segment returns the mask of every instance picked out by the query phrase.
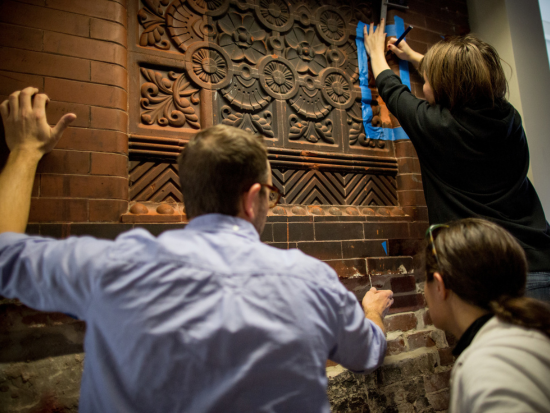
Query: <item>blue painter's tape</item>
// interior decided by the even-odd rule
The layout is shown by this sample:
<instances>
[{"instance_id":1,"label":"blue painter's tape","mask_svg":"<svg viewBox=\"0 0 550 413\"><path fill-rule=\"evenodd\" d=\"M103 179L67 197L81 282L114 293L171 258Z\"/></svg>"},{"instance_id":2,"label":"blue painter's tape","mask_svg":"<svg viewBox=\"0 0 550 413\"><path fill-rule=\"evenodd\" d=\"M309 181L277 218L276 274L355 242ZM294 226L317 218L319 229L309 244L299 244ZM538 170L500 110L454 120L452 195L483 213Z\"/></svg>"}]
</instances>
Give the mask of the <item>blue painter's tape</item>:
<instances>
[{"instance_id":1,"label":"blue painter's tape","mask_svg":"<svg viewBox=\"0 0 550 413\"><path fill-rule=\"evenodd\" d=\"M382 245L385 252L387 256L388 253L387 250L387 243L385 240L383 243L382 241Z\"/></svg>"},{"instance_id":2,"label":"blue painter's tape","mask_svg":"<svg viewBox=\"0 0 550 413\"><path fill-rule=\"evenodd\" d=\"M359 79L362 96L361 100L362 104L362 114L364 127L367 138L386 140L390 140L409 139L401 127L397 128L390 128L376 127L372 125L373 112L371 106L373 100L371 91L368 87L368 58L364 44L364 36L363 31L366 24L362 22L359 22L356 29L356 41L359 71ZM398 37L405 31L404 20L396 16L394 19L395 24L386 26L386 32L389 37L393 36ZM400 61L399 65L400 71L400 75L402 82L410 88L410 80L408 68L408 63L405 61Z\"/></svg>"}]
</instances>

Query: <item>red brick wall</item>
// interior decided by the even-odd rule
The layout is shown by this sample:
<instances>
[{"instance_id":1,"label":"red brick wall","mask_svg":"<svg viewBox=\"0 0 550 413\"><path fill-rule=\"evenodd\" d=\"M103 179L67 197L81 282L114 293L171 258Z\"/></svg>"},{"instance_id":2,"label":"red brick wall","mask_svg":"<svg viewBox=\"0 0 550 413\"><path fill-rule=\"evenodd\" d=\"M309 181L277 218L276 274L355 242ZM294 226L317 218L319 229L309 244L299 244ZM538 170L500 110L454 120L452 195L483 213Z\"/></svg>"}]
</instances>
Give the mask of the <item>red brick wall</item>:
<instances>
[{"instance_id":1,"label":"red brick wall","mask_svg":"<svg viewBox=\"0 0 550 413\"><path fill-rule=\"evenodd\" d=\"M45 156L39 166L31 203L30 222L61 222L118 221L121 213L127 210L128 177L127 138L127 22L126 1L90 0L31 0L21 1L5 0L0 3L0 99L4 99L13 91L30 85L49 95L48 119L53 125L64 113L73 112L78 116L52 153Z\"/></svg>"}]
</instances>

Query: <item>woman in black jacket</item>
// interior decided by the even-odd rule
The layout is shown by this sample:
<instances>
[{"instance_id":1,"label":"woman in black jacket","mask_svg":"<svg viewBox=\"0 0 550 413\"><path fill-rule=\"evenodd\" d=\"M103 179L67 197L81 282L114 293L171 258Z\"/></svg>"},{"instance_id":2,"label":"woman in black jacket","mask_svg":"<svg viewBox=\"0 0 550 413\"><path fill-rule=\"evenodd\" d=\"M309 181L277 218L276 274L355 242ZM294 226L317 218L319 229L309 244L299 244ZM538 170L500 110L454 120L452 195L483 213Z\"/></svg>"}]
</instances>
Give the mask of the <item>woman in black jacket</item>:
<instances>
[{"instance_id":1,"label":"woman in black jacket","mask_svg":"<svg viewBox=\"0 0 550 413\"><path fill-rule=\"evenodd\" d=\"M461 36L443 40L432 47L424 56L414 51L403 41L396 47L392 38L385 46L384 20L375 31L370 25L370 36L365 26L365 46L380 95L393 115L397 118L414 145L420 161L424 191L428 208L430 225L471 217L481 217L497 223L514 235L526 253L529 269L526 295L550 302L550 229L536 191L527 177L529 162L528 147L520 115L506 99L507 84L499 56L493 47L472 35ZM411 62L419 71L425 81L423 89L426 100L416 98L390 69L384 57L387 48L401 59Z\"/></svg>"}]
</instances>

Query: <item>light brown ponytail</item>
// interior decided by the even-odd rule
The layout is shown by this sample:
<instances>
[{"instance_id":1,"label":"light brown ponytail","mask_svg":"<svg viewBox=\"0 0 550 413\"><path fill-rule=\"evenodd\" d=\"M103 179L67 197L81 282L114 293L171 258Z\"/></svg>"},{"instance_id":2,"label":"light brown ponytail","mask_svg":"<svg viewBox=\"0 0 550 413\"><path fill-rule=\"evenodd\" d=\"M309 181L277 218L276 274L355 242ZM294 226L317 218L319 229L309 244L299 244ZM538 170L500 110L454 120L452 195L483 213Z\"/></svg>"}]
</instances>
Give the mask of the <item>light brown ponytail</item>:
<instances>
[{"instance_id":1,"label":"light brown ponytail","mask_svg":"<svg viewBox=\"0 0 550 413\"><path fill-rule=\"evenodd\" d=\"M445 286L466 302L492 312L501 320L515 325L538 330L550 338L550 305L541 301L523 296L525 289L527 266L524 251L512 235L498 225L482 219L470 218L450 223L447 227L439 228L433 233L437 259L433 254L431 245L428 241L424 250L427 282L432 282L434 272L439 272L445 281Z\"/></svg>"},{"instance_id":2,"label":"light brown ponytail","mask_svg":"<svg viewBox=\"0 0 550 413\"><path fill-rule=\"evenodd\" d=\"M514 298L506 297L501 297L500 300L491 302L490 305L493 312L501 321L527 328L538 330L550 338L550 305L542 301L527 297L518 297Z\"/></svg>"}]
</instances>

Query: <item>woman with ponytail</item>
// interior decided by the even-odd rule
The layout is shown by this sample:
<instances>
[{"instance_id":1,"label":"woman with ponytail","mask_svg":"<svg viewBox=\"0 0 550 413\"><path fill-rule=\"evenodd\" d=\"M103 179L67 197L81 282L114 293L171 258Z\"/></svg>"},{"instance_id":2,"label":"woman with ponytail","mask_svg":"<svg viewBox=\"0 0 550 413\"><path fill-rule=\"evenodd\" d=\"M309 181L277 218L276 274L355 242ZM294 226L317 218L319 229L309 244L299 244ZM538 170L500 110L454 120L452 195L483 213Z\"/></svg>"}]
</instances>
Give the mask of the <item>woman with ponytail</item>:
<instances>
[{"instance_id":1,"label":"woman with ponytail","mask_svg":"<svg viewBox=\"0 0 550 413\"><path fill-rule=\"evenodd\" d=\"M524 296L527 270L527 264L524 251L512 235L494 223L479 219L470 218L443 225L432 225L427 232L427 243L424 251L426 270L425 297L435 326L453 334L459 339L453 353L457 358L451 380L451 396L450 413L500 412L550 412L550 304Z\"/></svg>"}]
</instances>

